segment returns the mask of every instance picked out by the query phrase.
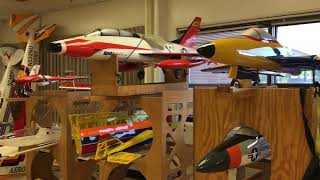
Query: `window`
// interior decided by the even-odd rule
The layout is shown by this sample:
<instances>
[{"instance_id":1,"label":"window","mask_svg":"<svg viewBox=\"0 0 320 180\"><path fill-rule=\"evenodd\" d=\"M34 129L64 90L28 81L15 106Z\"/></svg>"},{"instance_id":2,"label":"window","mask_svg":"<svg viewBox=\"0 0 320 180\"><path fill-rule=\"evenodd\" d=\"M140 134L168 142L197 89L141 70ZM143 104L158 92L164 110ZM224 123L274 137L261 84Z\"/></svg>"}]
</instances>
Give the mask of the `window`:
<instances>
[{"instance_id":1,"label":"window","mask_svg":"<svg viewBox=\"0 0 320 180\"><path fill-rule=\"evenodd\" d=\"M320 23L310 23L306 24L293 25L281 26L276 26L277 34L277 38L280 44L299 51L312 55L320 55L320 34L319 36L320 28ZM308 70L309 71L304 71L298 76L293 76L289 74L284 74L283 73L284 77L276 77L276 83L301 84L307 84L312 83L313 79L312 71ZM319 81L320 79L320 72L316 70L316 80Z\"/></svg>"}]
</instances>

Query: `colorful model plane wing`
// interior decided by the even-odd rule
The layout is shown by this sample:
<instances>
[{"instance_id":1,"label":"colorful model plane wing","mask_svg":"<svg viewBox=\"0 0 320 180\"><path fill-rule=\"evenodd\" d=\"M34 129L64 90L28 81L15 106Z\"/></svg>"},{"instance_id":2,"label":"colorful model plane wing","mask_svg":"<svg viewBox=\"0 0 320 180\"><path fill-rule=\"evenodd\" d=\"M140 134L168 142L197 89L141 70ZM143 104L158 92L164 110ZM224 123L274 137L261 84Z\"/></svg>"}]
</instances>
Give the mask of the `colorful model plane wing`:
<instances>
[{"instance_id":1,"label":"colorful model plane wing","mask_svg":"<svg viewBox=\"0 0 320 180\"><path fill-rule=\"evenodd\" d=\"M65 81L74 81L79 79L83 79L87 77L71 76L67 76L63 77L61 76L57 76L39 75L30 75L28 76L22 77L15 80L15 83L19 84L36 83L42 86L47 85L54 82Z\"/></svg>"}]
</instances>

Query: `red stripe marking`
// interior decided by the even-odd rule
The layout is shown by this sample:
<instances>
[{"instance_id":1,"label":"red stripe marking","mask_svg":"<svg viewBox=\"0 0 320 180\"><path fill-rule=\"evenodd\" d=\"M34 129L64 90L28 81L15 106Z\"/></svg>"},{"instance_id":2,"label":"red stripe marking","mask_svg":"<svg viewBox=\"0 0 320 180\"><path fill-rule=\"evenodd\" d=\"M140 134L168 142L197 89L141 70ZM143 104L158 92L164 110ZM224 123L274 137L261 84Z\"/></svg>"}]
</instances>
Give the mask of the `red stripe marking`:
<instances>
[{"instance_id":1,"label":"red stripe marking","mask_svg":"<svg viewBox=\"0 0 320 180\"><path fill-rule=\"evenodd\" d=\"M124 45L118 44L108 43L102 42L92 41L81 39L75 39L73 40L67 41L65 42L66 46L66 53L71 56L78 57L82 57L86 58L91 56L95 54L97 52L104 49L129 49L134 50L132 49L141 50L148 50L150 49L141 48L133 46Z\"/></svg>"},{"instance_id":2,"label":"red stripe marking","mask_svg":"<svg viewBox=\"0 0 320 180\"><path fill-rule=\"evenodd\" d=\"M235 145L227 149L228 155L229 153L230 161L229 168L231 169L236 168L240 165L241 161L241 152L240 147L239 145Z\"/></svg>"}]
</instances>

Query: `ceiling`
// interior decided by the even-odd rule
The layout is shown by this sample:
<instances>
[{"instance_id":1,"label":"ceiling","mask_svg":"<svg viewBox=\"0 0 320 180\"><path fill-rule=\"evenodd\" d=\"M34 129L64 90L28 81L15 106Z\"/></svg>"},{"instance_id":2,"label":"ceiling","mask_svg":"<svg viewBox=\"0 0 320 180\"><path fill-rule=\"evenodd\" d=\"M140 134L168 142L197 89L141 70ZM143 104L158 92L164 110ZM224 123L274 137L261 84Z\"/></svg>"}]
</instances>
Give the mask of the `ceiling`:
<instances>
[{"instance_id":1,"label":"ceiling","mask_svg":"<svg viewBox=\"0 0 320 180\"><path fill-rule=\"evenodd\" d=\"M56 11L73 7L90 4L101 2L106 0L53 0L4 0L0 0L0 21L8 20L10 16L10 14L15 13L38 13L38 14L52 11Z\"/></svg>"}]
</instances>

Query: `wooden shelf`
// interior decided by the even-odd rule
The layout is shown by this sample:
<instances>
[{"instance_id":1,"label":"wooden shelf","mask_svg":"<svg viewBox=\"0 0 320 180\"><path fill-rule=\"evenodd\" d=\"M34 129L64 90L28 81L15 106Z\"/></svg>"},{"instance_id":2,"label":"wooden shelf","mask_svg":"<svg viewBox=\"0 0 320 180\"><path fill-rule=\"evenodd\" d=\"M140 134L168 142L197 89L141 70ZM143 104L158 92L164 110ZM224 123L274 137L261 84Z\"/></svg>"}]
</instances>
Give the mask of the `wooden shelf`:
<instances>
[{"instance_id":1,"label":"wooden shelf","mask_svg":"<svg viewBox=\"0 0 320 180\"><path fill-rule=\"evenodd\" d=\"M275 88L245 89L224 91L214 88L199 87L194 90L194 114L195 122L194 137L195 159L196 163L209 151L223 141L228 131L239 126L246 126L254 128L264 135L271 146L271 180L281 179L300 180L304 174L307 166L310 160L311 154L305 137L300 98L299 89L295 88ZM312 90L308 90L305 99L306 102L304 111L308 119L313 133L315 134L317 125L315 100L313 96ZM227 180L227 173L211 173L207 174L195 173L195 179L200 180L213 180L218 179L223 180Z\"/></svg>"}]
</instances>

